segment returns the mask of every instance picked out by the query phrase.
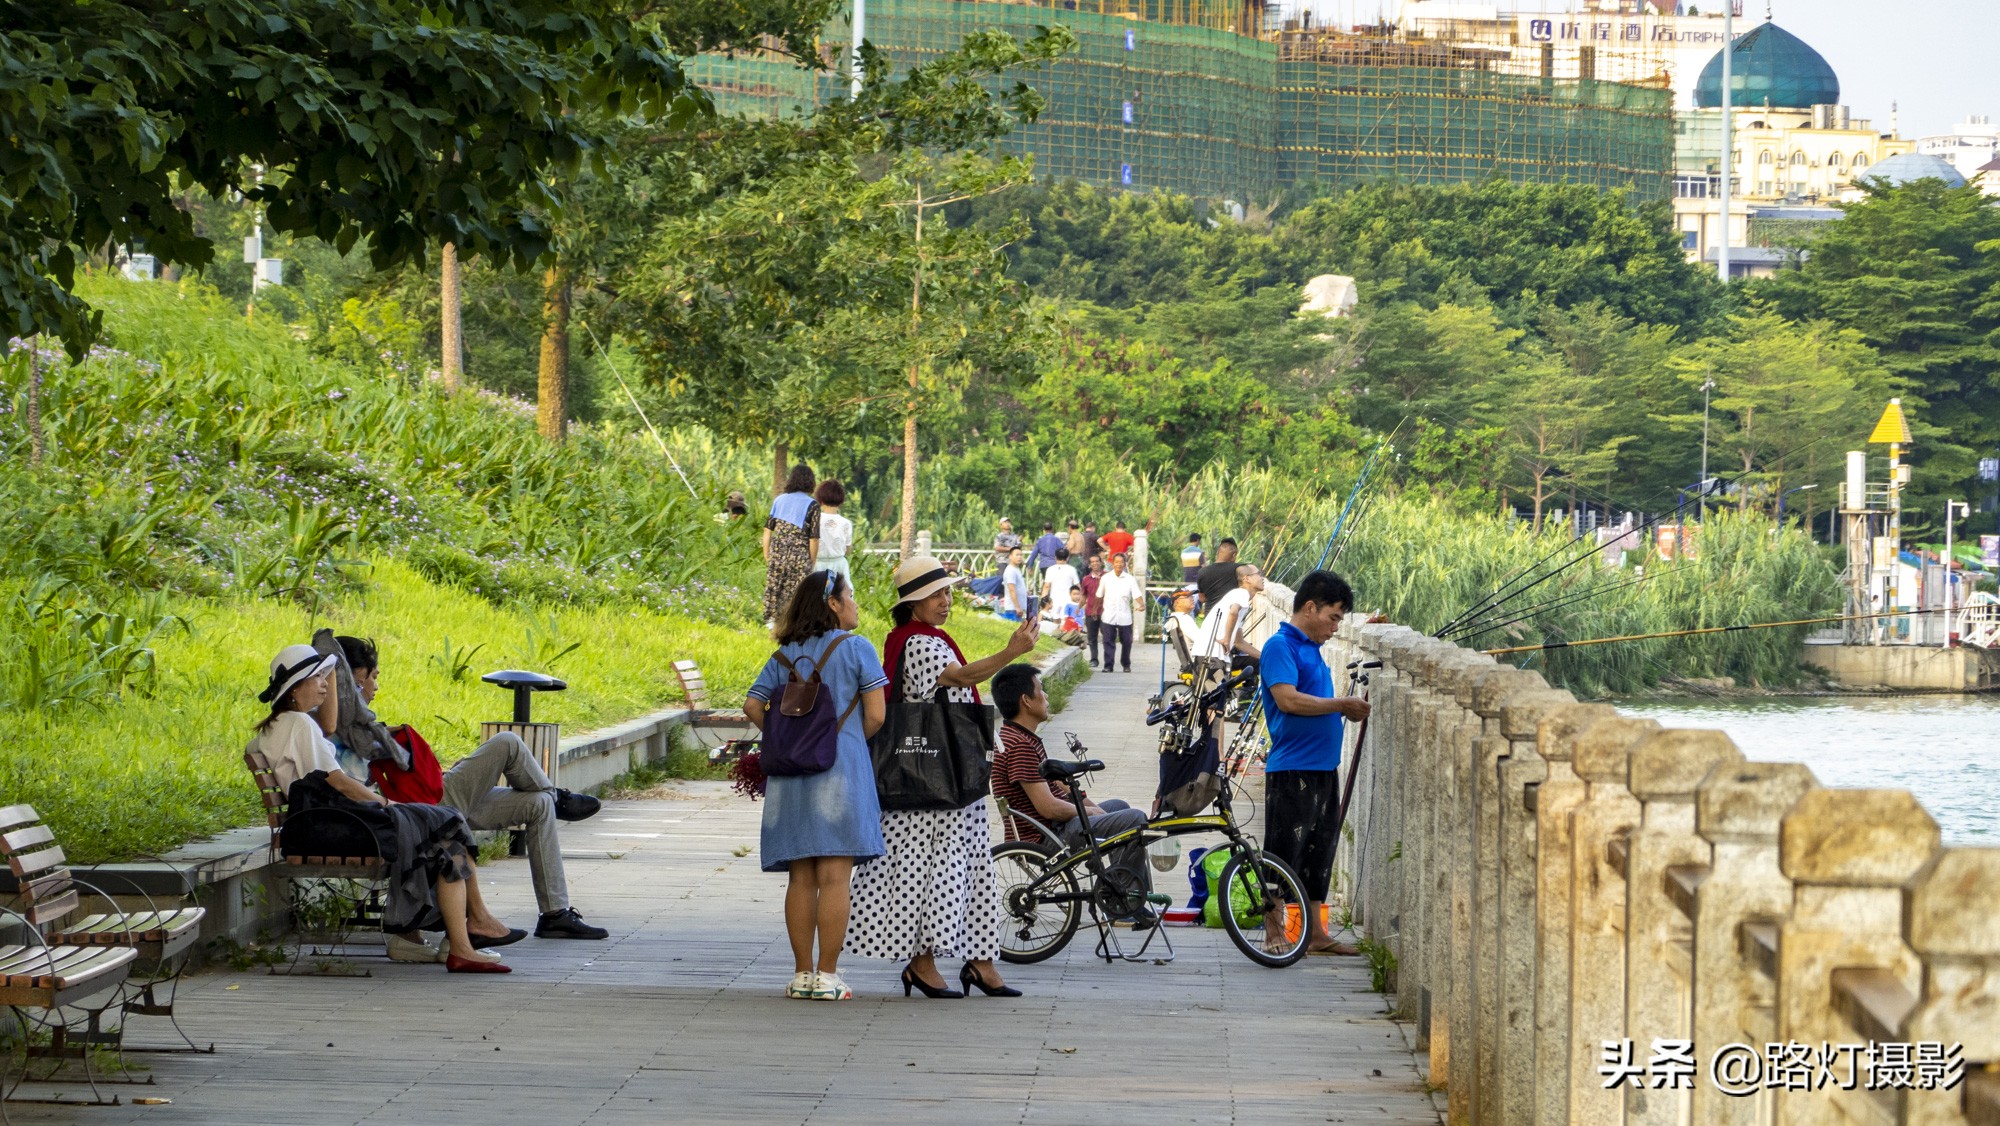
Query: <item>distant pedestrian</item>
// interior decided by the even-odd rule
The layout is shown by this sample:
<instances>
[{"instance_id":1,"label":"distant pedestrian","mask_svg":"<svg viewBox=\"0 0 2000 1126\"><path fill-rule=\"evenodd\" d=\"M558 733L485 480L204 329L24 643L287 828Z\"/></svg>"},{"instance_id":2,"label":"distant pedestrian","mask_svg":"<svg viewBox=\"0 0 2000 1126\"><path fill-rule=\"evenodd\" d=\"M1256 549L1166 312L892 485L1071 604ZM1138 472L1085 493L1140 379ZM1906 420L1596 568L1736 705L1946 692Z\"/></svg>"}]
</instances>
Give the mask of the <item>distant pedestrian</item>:
<instances>
[{"instance_id":1,"label":"distant pedestrian","mask_svg":"<svg viewBox=\"0 0 2000 1126\"><path fill-rule=\"evenodd\" d=\"M1131 552L1135 541L1133 535L1127 531L1123 520L1116 520L1114 524L1114 530L1101 536L1100 542L1104 551L1111 554L1126 554L1128 558L1128 566L1132 566Z\"/></svg>"},{"instance_id":2,"label":"distant pedestrian","mask_svg":"<svg viewBox=\"0 0 2000 1126\"><path fill-rule=\"evenodd\" d=\"M1106 569L1102 556L1090 559L1088 572L1081 577L1079 585L1085 596L1085 622L1089 653L1089 663L1092 668L1099 668L1099 640L1102 630L1102 603L1100 588Z\"/></svg>"},{"instance_id":3,"label":"distant pedestrian","mask_svg":"<svg viewBox=\"0 0 2000 1126\"><path fill-rule=\"evenodd\" d=\"M996 566L1005 567L1009 551L1022 546L1022 538L1013 531L1013 527L1010 520L1004 517L999 522L999 530L994 537L994 550Z\"/></svg>"},{"instance_id":4,"label":"distant pedestrian","mask_svg":"<svg viewBox=\"0 0 2000 1126\"><path fill-rule=\"evenodd\" d=\"M1042 572L1043 578L1040 591L1044 606L1054 608L1058 611L1070 603L1069 591L1079 585L1080 579L1075 567L1070 563L1070 553L1066 547L1056 549L1054 562Z\"/></svg>"},{"instance_id":5,"label":"distant pedestrian","mask_svg":"<svg viewBox=\"0 0 2000 1126\"><path fill-rule=\"evenodd\" d=\"M1217 543L1215 550L1215 561L1202 567L1196 578L1202 603L1207 607L1213 608L1231 591L1239 585L1237 570L1237 542L1232 538L1225 537Z\"/></svg>"},{"instance_id":6,"label":"distant pedestrian","mask_svg":"<svg viewBox=\"0 0 2000 1126\"><path fill-rule=\"evenodd\" d=\"M1086 618L1082 586L1072 586L1069 591L1069 602L1063 604L1058 632L1058 637L1067 644L1080 647L1085 643Z\"/></svg>"},{"instance_id":7,"label":"distant pedestrian","mask_svg":"<svg viewBox=\"0 0 2000 1126\"><path fill-rule=\"evenodd\" d=\"M1028 585L1022 568L1023 556L1022 548L1017 545L1009 550L1002 576L1002 604L999 616L1006 621L1021 622L1031 616L1032 608L1028 592Z\"/></svg>"},{"instance_id":8,"label":"distant pedestrian","mask_svg":"<svg viewBox=\"0 0 2000 1126\"><path fill-rule=\"evenodd\" d=\"M1094 562L1104 557L1104 553L1094 520L1085 519L1082 531L1084 545L1083 552L1086 563Z\"/></svg>"},{"instance_id":9,"label":"distant pedestrian","mask_svg":"<svg viewBox=\"0 0 2000 1126\"><path fill-rule=\"evenodd\" d=\"M764 609L767 626L774 627L779 613L806 574L811 571L819 550L820 524L820 507L813 495L816 479L810 466L802 462L792 467L783 493L774 499L762 535L762 549L767 564Z\"/></svg>"},{"instance_id":10,"label":"distant pedestrian","mask_svg":"<svg viewBox=\"0 0 2000 1126\"><path fill-rule=\"evenodd\" d=\"M846 491L842 482L829 478L819 484L814 496L820 505L821 519L820 536L816 560L817 569L834 571L844 576L851 574L847 556L853 542L853 523L839 513L846 498Z\"/></svg>"},{"instance_id":11,"label":"distant pedestrian","mask_svg":"<svg viewBox=\"0 0 2000 1126\"><path fill-rule=\"evenodd\" d=\"M1131 651L1135 623L1143 613L1143 590L1135 576L1127 570L1128 558L1124 553L1113 553L1111 557L1111 571L1100 579L1099 595L1102 605L1103 668L1108 672L1113 668L1114 648L1121 646L1120 665L1124 672L1132 672Z\"/></svg>"},{"instance_id":12,"label":"distant pedestrian","mask_svg":"<svg viewBox=\"0 0 2000 1126\"><path fill-rule=\"evenodd\" d=\"M1183 583L1198 583L1199 573L1206 562L1206 555L1202 545L1200 533L1196 532L1189 535L1187 544L1181 549L1180 558Z\"/></svg>"},{"instance_id":13,"label":"distant pedestrian","mask_svg":"<svg viewBox=\"0 0 2000 1126\"><path fill-rule=\"evenodd\" d=\"M1084 548L1084 538L1079 522L1072 518L1067 521L1067 533L1066 544L1072 564L1080 569L1087 567L1088 560Z\"/></svg>"},{"instance_id":14,"label":"distant pedestrian","mask_svg":"<svg viewBox=\"0 0 2000 1126\"><path fill-rule=\"evenodd\" d=\"M1320 907L1330 891L1336 841L1337 783L1343 736L1343 719L1363 720L1369 715L1369 702L1360 698L1334 696L1333 674L1320 649L1334 634L1354 601L1350 585L1330 571L1312 571L1299 583L1291 616L1263 646L1260 690L1271 743L1266 765L1266 812L1265 849L1293 869L1307 902L1301 905L1310 952L1356 954L1359 949L1335 941L1320 921ZM1283 945L1284 917L1282 908L1265 916L1266 945Z\"/></svg>"},{"instance_id":15,"label":"distant pedestrian","mask_svg":"<svg viewBox=\"0 0 2000 1126\"><path fill-rule=\"evenodd\" d=\"M789 873L783 913L796 971L785 995L794 999L845 1000L852 996L837 970L851 908L850 884L854 866L886 852L868 740L884 723L886 675L871 644L853 634L861 614L848 578L825 568L808 575L794 593L775 632L780 654L807 678L818 675L827 698L816 706L832 708L839 721L834 766L816 774L767 777L760 845L762 871ZM744 713L761 732L773 698L782 695L791 676L775 654L748 691Z\"/></svg>"},{"instance_id":16,"label":"distant pedestrian","mask_svg":"<svg viewBox=\"0 0 2000 1126\"><path fill-rule=\"evenodd\" d=\"M1053 522L1045 522L1042 527L1042 534L1034 543L1030 563L1037 572L1044 572L1057 562L1057 553L1067 549L1066 538L1055 533Z\"/></svg>"}]
</instances>

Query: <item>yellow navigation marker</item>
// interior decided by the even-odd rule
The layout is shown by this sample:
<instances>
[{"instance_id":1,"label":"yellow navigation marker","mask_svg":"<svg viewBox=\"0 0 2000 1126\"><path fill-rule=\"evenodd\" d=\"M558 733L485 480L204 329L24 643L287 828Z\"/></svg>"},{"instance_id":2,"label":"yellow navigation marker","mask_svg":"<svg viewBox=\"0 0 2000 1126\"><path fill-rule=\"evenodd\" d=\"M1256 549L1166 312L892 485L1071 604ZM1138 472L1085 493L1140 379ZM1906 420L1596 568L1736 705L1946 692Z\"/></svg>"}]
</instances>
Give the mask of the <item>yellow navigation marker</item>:
<instances>
[{"instance_id":1,"label":"yellow navigation marker","mask_svg":"<svg viewBox=\"0 0 2000 1126\"><path fill-rule=\"evenodd\" d=\"M1900 399L1891 399L1868 439L1869 443L1909 444L1913 440L1907 422L1900 406Z\"/></svg>"}]
</instances>

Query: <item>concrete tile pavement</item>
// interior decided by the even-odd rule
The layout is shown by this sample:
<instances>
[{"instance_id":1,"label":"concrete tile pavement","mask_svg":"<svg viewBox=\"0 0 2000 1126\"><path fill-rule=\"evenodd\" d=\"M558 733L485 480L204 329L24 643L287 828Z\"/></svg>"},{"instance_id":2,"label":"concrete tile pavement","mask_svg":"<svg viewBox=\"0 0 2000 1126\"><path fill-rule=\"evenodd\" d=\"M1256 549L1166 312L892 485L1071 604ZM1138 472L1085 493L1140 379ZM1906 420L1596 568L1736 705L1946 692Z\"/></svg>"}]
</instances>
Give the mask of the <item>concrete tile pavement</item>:
<instances>
[{"instance_id":1,"label":"concrete tile pavement","mask_svg":"<svg viewBox=\"0 0 2000 1126\"><path fill-rule=\"evenodd\" d=\"M484 979L358 956L369 977L320 978L219 971L190 980L182 992L182 1023L199 1042L217 1041L217 1055L151 1057L153 1086L118 1092L173 1100L168 1105L91 1108L10 1107L13 1122L227 1126L505 1122L577 1126L662 1123L1178 1123L1437 1123L1410 1053L1357 959L1318 958L1275 972L1245 960L1218 930L1174 929L1175 964L1107 965L1092 958L1089 930L1048 963L1002 968L1024 998L904 999L892 964L851 960L843 969L858 999L840 1004L789 1001L780 996L791 970L780 914L784 879L757 870L758 807L716 785L691 784L684 800L609 803L599 818L565 827L565 854L577 906L614 935L603 944L528 940L504 951L515 973ZM1049 729L1052 748L1072 729L1109 768L1093 791L1147 803L1155 782L1152 734L1139 718L1157 675L1102 673L1081 687ZM482 868L482 883L504 918L529 919L533 909L524 861ZM1184 899L1185 877L1159 873L1158 887Z\"/></svg>"}]
</instances>

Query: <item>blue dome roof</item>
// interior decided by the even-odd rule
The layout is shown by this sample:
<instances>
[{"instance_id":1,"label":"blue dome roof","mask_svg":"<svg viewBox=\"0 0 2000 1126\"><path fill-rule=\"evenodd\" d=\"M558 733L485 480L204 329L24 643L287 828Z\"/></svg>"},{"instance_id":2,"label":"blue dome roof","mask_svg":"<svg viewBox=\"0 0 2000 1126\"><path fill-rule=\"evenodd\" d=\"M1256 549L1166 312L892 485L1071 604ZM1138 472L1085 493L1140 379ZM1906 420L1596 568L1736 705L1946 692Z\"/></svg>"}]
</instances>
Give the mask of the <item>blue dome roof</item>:
<instances>
[{"instance_id":1,"label":"blue dome roof","mask_svg":"<svg viewBox=\"0 0 2000 1126\"><path fill-rule=\"evenodd\" d=\"M1924 179L1937 179L1954 188L1965 186L1966 180L1953 164L1936 155L1915 153L1903 153L1883 160L1864 170L1857 178L1867 179L1882 178L1897 186Z\"/></svg>"},{"instance_id":2,"label":"blue dome roof","mask_svg":"<svg viewBox=\"0 0 2000 1126\"><path fill-rule=\"evenodd\" d=\"M1732 48L1731 100L1733 108L1748 109L1765 106L1801 108L1824 104L1839 104L1840 84L1837 75L1817 50L1773 23L1766 22L1738 38ZM1718 109L1722 102L1721 82L1722 54L1719 50L1702 71L1694 88L1697 108Z\"/></svg>"}]
</instances>

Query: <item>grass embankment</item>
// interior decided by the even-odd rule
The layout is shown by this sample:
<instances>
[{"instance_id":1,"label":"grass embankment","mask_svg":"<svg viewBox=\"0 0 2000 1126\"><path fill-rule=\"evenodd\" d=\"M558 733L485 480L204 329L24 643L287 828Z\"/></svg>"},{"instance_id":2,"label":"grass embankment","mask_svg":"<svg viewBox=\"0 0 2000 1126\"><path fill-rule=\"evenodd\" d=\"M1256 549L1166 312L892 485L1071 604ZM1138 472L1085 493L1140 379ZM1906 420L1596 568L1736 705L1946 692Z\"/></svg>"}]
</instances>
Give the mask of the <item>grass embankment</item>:
<instances>
[{"instance_id":1,"label":"grass embankment","mask_svg":"<svg viewBox=\"0 0 2000 1126\"><path fill-rule=\"evenodd\" d=\"M295 604L270 599L188 600L170 604L187 626L168 629L153 645L158 672L149 693L131 692L82 710L12 710L0 715L0 800L35 804L77 861L89 862L169 849L191 839L255 822L262 816L239 755L267 708L255 700L272 652L325 626L378 641L384 663L379 715L418 726L447 764L473 749L481 721L508 717L511 697L478 679L483 672L515 666L549 670L568 681L569 690L536 697L535 717L577 733L620 722L680 701L671 661L691 657L701 662L718 705L737 704L772 647L763 632L630 607L496 607L463 589L432 584L400 561L383 560L364 589L310 614ZM952 624L969 653L996 649L1007 631L987 615L963 615ZM887 623L864 620L863 631L879 643Z\"/></svg>"},{"instance_id":2,"label":"grass embankment","mask_svg":"<svg viewBox=\"0 0 2000 1126\"><path fill-rule=\"evenodd\" d=\"M719 477L682 451L699 496L692 496L647 440L619 426L578 427L561 446L540 439L525 405L479 393L450 394L385 360L334 358L266 318L250 322L200 284L136 284L92 277L83 286L106 315L108 347L74 367L47 351L40 357L42 461L35 465L25 416L32 354L22 347L0 356L0 673L0 804L33 802L83 862L161 850L260 817L240 753L263 709L255 700L272 653L324 624L384 645L383 716L417 724L448 762L471 749L480 720L508 714L508 698L477 678L493 668L530 667L564 676L571 690L537 700L537 715L575 732L645 714L678 699L671 660L700 659L719 704L739 698L772 646L758 619L762 575L753 523L714 524L724 492L757 483ZM953 624L969 651L990 652L1006 633L999 623L963 619ZM867 635L880 639L882 566L862 566Z\"/></svg>"}]
</instances>

